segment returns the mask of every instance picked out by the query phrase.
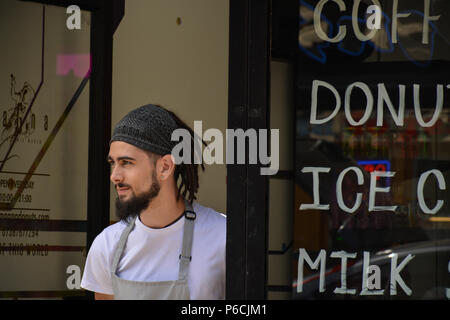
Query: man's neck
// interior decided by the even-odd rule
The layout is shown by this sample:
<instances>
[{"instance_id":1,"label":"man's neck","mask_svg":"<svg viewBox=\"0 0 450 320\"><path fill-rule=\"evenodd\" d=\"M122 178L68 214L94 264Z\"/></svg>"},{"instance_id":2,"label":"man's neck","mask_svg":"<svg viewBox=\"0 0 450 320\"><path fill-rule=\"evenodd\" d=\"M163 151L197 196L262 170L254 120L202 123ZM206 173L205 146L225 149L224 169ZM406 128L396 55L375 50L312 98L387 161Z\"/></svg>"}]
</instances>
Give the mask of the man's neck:
<instances>
[{"instance_id":1,"label":"man's neck","mask_svg":"<svg viewBox=\"0 0 450 320\"><path fill-rule=\"evenodd\" d=\"M153 228L163 228L169 225L180 217L183 213L185 209L184 201L181 197L177 202L175 195L169 195L159 194L156 198L152 199L152 200L148 207L140 213L140 219L142 223L148 227Z\"/></svg>"}]
</instances>

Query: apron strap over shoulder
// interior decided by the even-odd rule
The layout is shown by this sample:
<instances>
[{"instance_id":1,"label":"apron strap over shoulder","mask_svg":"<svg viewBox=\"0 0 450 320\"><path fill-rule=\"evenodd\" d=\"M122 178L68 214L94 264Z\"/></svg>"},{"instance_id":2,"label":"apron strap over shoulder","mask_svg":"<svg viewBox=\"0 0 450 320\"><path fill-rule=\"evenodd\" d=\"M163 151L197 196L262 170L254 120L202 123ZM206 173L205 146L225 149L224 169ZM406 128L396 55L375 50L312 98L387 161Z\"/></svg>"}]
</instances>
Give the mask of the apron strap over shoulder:
<instances>
[{"instance_id":1,"label":"apron strap over shoulder","mask_svg":"<svg viewBox=\"0 0 450 320\"><path fill-rule=\"evenodd\" d=\"M196 214L193 209L190 203L185 200L185 213L184 211L185 218L183 235L182 248L181 253L179 257L180 261L179 266L179 280L187 279L189 267L190 262L192 258L191 253L192 247L193 235L194 223L196 218Z\"/></svg>"},{"instance_id":2,"label":"apron strap over shoulder","mask_svg":"<svg viewBox=\"0 0 450 320\"><path fill-rule=\"evenodd\" d=\"M129 234L133 229L135 225L135 219L133 218L134 219L130 219L129 223L124 230L121 235L117 248L116 248L114 257L112 262L111 271L114 273L116 273L119 262L125 245ZM139 215L135 218L138 219Z\"/></svg>"}]
</instances>

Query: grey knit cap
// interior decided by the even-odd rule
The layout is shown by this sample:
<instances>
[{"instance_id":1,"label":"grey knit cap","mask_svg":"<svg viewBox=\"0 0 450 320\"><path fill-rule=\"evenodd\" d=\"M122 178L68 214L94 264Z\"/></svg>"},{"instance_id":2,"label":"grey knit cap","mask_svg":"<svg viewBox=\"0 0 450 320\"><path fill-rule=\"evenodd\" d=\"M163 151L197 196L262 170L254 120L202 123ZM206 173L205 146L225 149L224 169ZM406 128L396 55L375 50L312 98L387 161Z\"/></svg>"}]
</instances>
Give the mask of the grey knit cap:
<instances>
[{"instance_id":1,"label":"grey knit cap","mask_svg":"<svg viewBox=\"0 0 450 320\"><path fill-rule=\"evenodd\" d=\"M130 112L118 122L114 129L110 143L114 141L122 141L133 145L141 149L146 150L161 155L170 154L177 141L171 141L171 136L173 131L178 128L177 124L170 114L163 108L152 104L148 104L140 107Z\"/></svg>"}]
</instances>

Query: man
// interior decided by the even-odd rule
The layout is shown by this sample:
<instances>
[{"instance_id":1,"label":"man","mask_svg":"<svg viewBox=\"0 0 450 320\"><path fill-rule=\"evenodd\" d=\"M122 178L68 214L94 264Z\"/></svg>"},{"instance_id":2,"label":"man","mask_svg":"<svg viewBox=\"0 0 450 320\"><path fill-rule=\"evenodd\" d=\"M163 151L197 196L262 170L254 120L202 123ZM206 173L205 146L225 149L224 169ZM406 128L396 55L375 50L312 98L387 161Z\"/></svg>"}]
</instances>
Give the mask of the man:
<instances>
[{"instance_id":1,"label":"man","mask_svg":"<svg viewBox=\"0 0 450 320\"><path fill-rule=\"evenodd\" d=\"M111 140L108 160L111 166L111 181L117 190L116 209L120 221L106 228L96 237L89 251L84 271L81 287L94 292L96 299L225 299L225 262L226 218L212 209L204 207L194 201L198 188L198 164L188 163L175 164L171 151L177 142L171 140L172 132L178 128L188 130L193 141L194 132L173 113L159 106L153 105L146 105L130 112L115 127ZM193 155L194 143L192 143L191 155Z\"/></svg>"}]
</instances>

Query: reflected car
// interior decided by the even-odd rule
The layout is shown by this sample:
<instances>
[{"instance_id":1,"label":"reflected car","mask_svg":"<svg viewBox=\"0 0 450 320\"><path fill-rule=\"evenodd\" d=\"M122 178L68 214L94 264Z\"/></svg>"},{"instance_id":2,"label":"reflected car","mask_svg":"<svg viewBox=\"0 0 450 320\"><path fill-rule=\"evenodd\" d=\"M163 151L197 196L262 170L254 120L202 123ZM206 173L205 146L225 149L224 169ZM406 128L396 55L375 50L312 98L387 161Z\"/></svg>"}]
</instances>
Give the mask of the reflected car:
<instances>
[{"instance_id":1,"label":"reflected car","mask_svg":"<svg viewBox=\"0 0 450 320\"><path fill-rule=\"evenodd\" d=\"M324 292L319 292L319 285L320 277L319 272L310 269L309 265L305 262L302 292L297 292L297 278L293 284L293 298L295 299L358 300L364 299L375 300L409 299L440 300L450 299L450 239L417 242L395 246L370 254L369 265L378 265L380 272L379 286L371 289L376 290L384 290L383 295L361 295L363 276L363 252L358 252L356 258L347 260L346 287L355 290L355 294L342 294L334 293L335 289L341 287L341 272L340 259L330 258L330 252L327 252L326 264L338 263L325 269ZM400 284L396 282L396 293L391 295L391 273L392 257L398 255L396 266L399 268L403 261L411 254L412 259L404 265L399 274L404 283L411 291L409 296ZM313 262L317 256L317 252L307 252Z\"/></svg>"}]
</instances>

